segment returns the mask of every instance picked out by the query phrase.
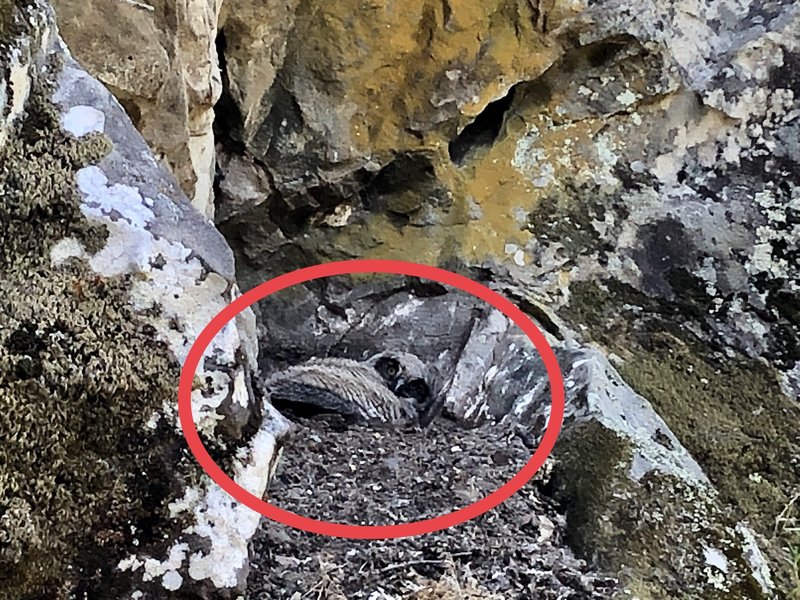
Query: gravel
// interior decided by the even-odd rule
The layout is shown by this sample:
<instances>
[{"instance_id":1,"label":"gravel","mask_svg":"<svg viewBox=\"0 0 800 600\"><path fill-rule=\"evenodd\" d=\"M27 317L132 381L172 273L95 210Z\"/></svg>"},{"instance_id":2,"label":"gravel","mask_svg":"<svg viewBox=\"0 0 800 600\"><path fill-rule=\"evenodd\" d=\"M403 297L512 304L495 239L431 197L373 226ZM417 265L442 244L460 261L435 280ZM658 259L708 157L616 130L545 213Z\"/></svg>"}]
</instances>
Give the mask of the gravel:
<instances>
[{"instance_id":1,"label":"gravel","mask_svg":"<svg viewBox=\"0 0 800 600\"><path fill-rule=\"evenodd\" d=\"M442 599L471 598L582 599L611 597L616 584L613 579L594 572L585 562L575 557L564 542L565 520L545 491L549 469L548 462L532 481L500 506L471 521L446 530L412 538L372 541L342 539L310 534L265 520L254 542L254 553L248 585L249 600L285 599ZM277 506L310 517L351 524L390 524L432 517L472 503L506 482L532 455L524 433L511 426L488 426L467 430L443 419L424 429L380 429L352 425L334 417L295 420L298 428L290 439L270 491L270 501Z\"/></svg>"}]
</instances>

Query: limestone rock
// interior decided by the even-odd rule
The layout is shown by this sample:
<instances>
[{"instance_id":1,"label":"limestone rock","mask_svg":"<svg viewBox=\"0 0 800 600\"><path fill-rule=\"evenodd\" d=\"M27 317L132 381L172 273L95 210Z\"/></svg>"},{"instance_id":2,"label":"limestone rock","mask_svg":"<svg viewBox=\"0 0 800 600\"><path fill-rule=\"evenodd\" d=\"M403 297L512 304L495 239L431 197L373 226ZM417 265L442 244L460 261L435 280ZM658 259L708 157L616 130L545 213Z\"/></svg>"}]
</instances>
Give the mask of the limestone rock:
<instances>
[{"instance_id":1,"label":"limestone rock","mask_svg":"<svg viewBox=\"0 0 800 600\"><path fill-rule=\"evenodd\" d=\"M264 105L265 100L276 81L276 77L282 69L290 40L297 33L294 29L299 0L269 0L258 2L247 0L230 0L223 3L220 26L224 42L225 72L227 82L226 91L227 98L233 105L241 116L244 130L252 131L258 128L265 114L269 112L269 107ZM232 121L224 125L235 125ZM231 132L223 132L226 136Z\"/></svg>"},{"instance_id":2,"label":"limestone rock","mask_svg":"<svg viewBox=\"0 0 800 600\"><path fill-rule=\"evenodd\" d=\"M215 168L213 122L214 106L220 97L222 85L216 48L217 24L222 2L218 0L54 0L60 28L67 43L84 68L109 88L122 103L136 126L159 157L169 166L183 190L200 212L209 218L213 216L213 183Z\"/></svg>"},{"instance_id":3,"label":"limestone rock","mask_svg":"<svg viewBox=\"0 0 800 600\"><path fill-rule=\"evenodd\" d=\"M515 83L539 76L559 54L559 44L544 33L581 6L579 1L557 2L547 17L536 3L475 2L471 3L446 2L436 5L419 0L404 3L402 10L390 3L343 2L321 5L286 2L255 3L248 0L232 1L223 28L229 90L239 118L237 130L226 132L267 165L275 179L276 188L286 196L316 190L345 200L375 171L388 165L396 157L410 152L430 154L436 170L447 162L448 142L492 101L503 98Z\"/></svg>"},{"instance_id":4,"label":"limestone rock","mask_svg":"<svg viewBox=\"0 0 800 600\"><path fill-rule=\"evenodd\" d=\"M235 152L251 156L270 175L273 191L251 211L242 211L220 227L236 251L240 282L247 287L289 269L332 259L394 258L477 271L502 284L522 305L542 307L578 344L599 346L634 393L647 401L700 467L717 492L716 506L735 523L748 520L772 569L778 591L787 594L792 584L786 560L800 542L790 527L774 528L800 482L796 461L800 350L798 314L798 199L800 195L800 156L797 145L800 9L795 2L713 2L608 0L602 2L406 5L402 16L384 4L297 9L279 73L268 93L251 86L260 101L243 102L225 113L240 126L220 143ZM489 364L498 357L486 347L514 339L488 325L474 340L476 365ZM600 368L592 372L604 386L613 384ZM471 389L470 368L464 367L463 389ZM315 306L313 290L303 304Z\"/></svg>"},{"instance_id":5,"label":"limestone rock","mask_svg":"<svg viewBox=\"0 0 800 600\"><path fill-rule=\"evenodd\" d=\"M569 342L556 345L557 356L565 369L564 375L567 392L565 423L555 454L554 495L567 507L568 541L582 555L594 554L598 567L617 574L636 598L638 590L648 590L652 597L753 598L774 598L775 590L768 561L759 549L752 531L732 513L699 465L645 398L633 392L601 352ZM533 431L547 422L550 401L548 388L540 383L525 394L520 394L508 417L533 426ZM497 367L495 386L502 389L503 379L517 364L504 362Z\"/></svg>"},{"instance_id":6,"label":"limestone rock","mask_svg":"<svg viewBox=\"0 0 800 600\"><path fill-rule=\"evenodd\" d=\"M2 114L0 152L0 304L0 435L4 439L0 473L0 598L46 597L163 598L174 593L216 598L240 592L248 569L248 544L260 517L227 497L203 472L189 453L176 418L176 393L180 367L193 340L211 317L237 296L231 252L222 236L185 199L171 175L161 167L112 95L73 61L57 34L52 10L41 1L0 4ZM240 484L257 495L264 493L277 443L286 423L253 393L249 381L255 369L255 332L252 312L245 311L212 342L209 354L197 374L199 385L192 395L193 415L207 447Z\"/></svg>"},{"instance_id":7,"label":"limestone rock","mask_svg":"<svg viewBox=\"0 0 800 600\"><path fill-rule=\"evenodd\" d=\"M584 556L591 556L602 573L613 573L624 584L619 597L637 597L635 590L645 589L655 598L677 597L684 593L703 598L772 598L776 591L769 560L759 547L765 540L742 519L743 513L732 506L728 490L719 488L647 399L632 389L601 350L582 344L573 329L541 307L537 319L561 365L566 393L565 420L556 450L551 493L566 510L566 540ZM542 360L530 340L501 313L462 293L445 289L419 289L419 283L392 278L356 283L333 278L322 288L299 288L286 296L270 299L264 310L266 369L281 367L282 361L295 362L313 354L361 358L389 348L413 352L437 375L433 387L446 417L471 428L494 422L498 428L517 427L530 448L536 447L550 418L550 388ZM518 291L499 282L486 282L512 298ZM302 335L292 336L288 324L301 324ZM452 432L456 443L463 438Z\"/></svg>"}]
</instances>

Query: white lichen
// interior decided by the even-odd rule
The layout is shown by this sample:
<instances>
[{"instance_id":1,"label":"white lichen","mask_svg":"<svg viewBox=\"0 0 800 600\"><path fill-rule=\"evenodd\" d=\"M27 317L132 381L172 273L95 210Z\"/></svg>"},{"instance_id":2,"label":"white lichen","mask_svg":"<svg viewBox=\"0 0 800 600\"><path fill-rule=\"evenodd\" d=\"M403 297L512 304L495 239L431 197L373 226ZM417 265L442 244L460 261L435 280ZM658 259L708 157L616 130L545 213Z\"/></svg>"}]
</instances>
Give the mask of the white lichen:
<instances>
[{"instance_id":1,"label":"white lichen","mask_svg":"<svg viewBox=\"0 0 800 600\"><path fill-rule=\"evenodd\" d=\"M166 344L179 363L183 365L192 343L212 318L240 293L228 279L210 270L191 248L150 231L157 223L155 204L169 202L168 198L149 198L137 187L112 181L105 162L78 170L77 183L82 200L81 209L89 221L103 225L109 231L104 248L87 259L92 270L106 278L133 273L129 304L155 329L155 336ZM162 556L132 554L118 564L118 569L140 573L142 582L157 582L170 592L185 586L187 575L196 580L209 580L218 587L235 587L247 565L248 545L261 516L244 506L207 479L199 486L189 489L169 506L171 518L189 523L173 541L168 540ZM226 417L220 410L224 402L233 402L248 411L252 403L245 380L245 362L254 368L256 355L254 317L249 309L228 323L210 343L196 373L201 381L210 381L208 389L192 391L192 411L198 431L212 437L217 423ZM236 456L232 476L243 487L261 498L265 491L277 439L288 429L288 422L267 406L262 426ZM116 127L132 127L129 123L106 122L107 116L82 103L70 105L65 85L101 86L74 68L64 78L54 100L62 107L61 122L66 129L78 137ZM72 256L83 256L82 248L69 238L55 244L50 259L58 265ZM174 397L148 419L150 426L165 420L181 435ZM145 166L130 166L132 170L156 168L147 160ZM203 550L196 550L199 536ZM107 90L101 92L110 100Z\"/></svg>"},{"instance_id":2,"label":"white lichen","mask_svg":"<svg viewBox=\"0 0 800 600\"><path fill-rule=\"evenodd\" d=\"M80 105L71 107L66 113L61 116L61 124L64 129L77 137L81 137L93 132L102 133L105 127L105 114L93 107Z\"/></svg>"},{"instance_id":3,"label":"white lichen","mask_svg":"<svg viewBox=\"0 0 800 600\"><path fill-rule=\"evenodd\" d=\"M50 259L52 267L59 267L72 258L76 258L81 259L86 258L86 251L82 243L78 240L72 237L68 237L58 241L52 247L50 251Z\"/></svg>"},{"instance_id":4,"label":"white lichen","mask_svg":"<svg viewBox=\"0 0 800 600\"><path fill-rule=\"evenodd\" d=\"M99 166L89 166L77 172L78 187L83 197L82 210L89 219L103 223L110 233L104 248L91 257L89 263L94 271L107 277L133 272L141 274L134 283L131 293L132 306L143 311L157 305L160 316L150 319L153 325L181 363L186 359L190 346L202 329L225 305L225 295L230 286L229 282L215 273L208 273L200 260L191 257L192 249L153 235L148 229L156 216L136 187L111 183ZM216 411L229 398L246 408L250 399L244 386L234 386L232 396L227 385L220 383L210 395L207 390L195 390L192 395L192 408L198 430L212 436L218 422L224 417ZM204 354L220 367L208 370L202 360L197 375L204 381L207 376L213 379L227 368L236 365L235 351L243 344L234 322L229 322L211 343ZM172 419L178 431L175 402L168 402L162 409L162 414ZM182 326L179 331L169 325L177 319Z\"/></svg>"}]
</instances>

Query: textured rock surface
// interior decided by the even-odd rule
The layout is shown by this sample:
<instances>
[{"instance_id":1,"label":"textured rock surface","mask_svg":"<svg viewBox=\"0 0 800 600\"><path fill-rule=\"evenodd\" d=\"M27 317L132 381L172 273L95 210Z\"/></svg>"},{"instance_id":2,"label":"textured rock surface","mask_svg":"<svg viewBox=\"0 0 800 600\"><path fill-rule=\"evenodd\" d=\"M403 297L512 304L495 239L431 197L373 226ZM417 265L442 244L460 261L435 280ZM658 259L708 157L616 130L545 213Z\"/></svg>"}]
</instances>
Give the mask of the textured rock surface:
<instances>
[{"instance_id":1,"label":"textured rock surface","mask_svg":"<svg viewBox=\"0 0 800 600\"><path fill-rule=\"evenodd\" d=\"M190 345L204 324L237 294L231 252L221 235L186 201L173 178L158 163L111 94L73 61L57 37L52 10L41 2L0 3L0 65L3 114L0 150L0 406L0 598L163 598L174 593L217 598L241 589L248 569L248 541L258 525L258 515L238 505L207 480L186 448L176 417L176 394L179 371ZM194 417L208 447L232 476L256 495L264 493L275 448L285 422L254 395L249 384L256 357L253 314L246 312L216 337L200 370L192 400Z\"/></svg>"},{"instance_id":2,"label":"textured rock surface","mask_svg":"<svg viewBox=\"0 0 800 600\"><path fill-rule=\"evenodd\" d=\"M760 581L760 571L769 568L766 559L751 542L754 535L708 478L704 471L646 399L631 389L600 350L583 346L569 329L540 311L540 328L545 329L563 370L567 393L565 421L547 494L567 511L563 538L605 572L618 575L624 584L618 593L627 598L646 590L650 597L674 597L685 591L702 598L767 598L773 593L771 580ZM344 280L332 279L320 295L325 311L309 311L307 320L297 317L304 307L293 294L277 295L264 310L271 322L302 322L308 338L295 338L297 352L365 357L386 347L415 352L439 374L435 386L442 397L444 414L457 422L493 431L488 424L498 420L500 429L519 427L529 448L535 448L549 418L550 392L542 361L526 336L501 314L460 293L393 279L371 284L360 282L348 296ZM397 435L377 433L368 448L347 456L349 446L363 448L367 435L341 430L335 443L326 429L304 433L311 440L295 439L284 453L288 465L312 465L305 475L285 472L288 491L278 484L274 501L308 515L309 504L301 489L306 476L315 482L314 516L348 522L370 519L405 521L437 514L482 497L502 485L522 464L481 477L481 457L503 451L502 433L459 432L453 425L437 425L421 447L408 442L410 456L394 468L392 493L399 499L412 490L419 500L397 508L379 485L388 478L383 465L403 443L379 437ZM456 446L469 445L470 458L447 458L449 447L431 451L427 444L436 445L441 426ZM478 554L456 559L456 563L491 572L493 557ZM342 471L350 464L359 494L353 492L326 454L338 452ZM487 528L515 528L513 512L500 512ZM512 586L497 588L481 576L478 581L509 598L526 597ZM279 332L272 328L266 338L277 342L275 347L265 346L268 356L278 356ZM477 461L469 483L462 483L464 462ZM431 472L455 486L450 495L441 492L441 479L429 480ZM538 510L530 498L518 500L517 510ZM353 556L368 562L369 551L359 548ZM490 543L473 532L475 546ZM516 290L493 284L513 298ZM425 460L425 451L444 459ZM541 592L557 590L541 583ZM672 552L653 550L675 546ZM317 564L310 571L321 577ZM320 442L327 450L314 449ZM329 564L342 564L332 557Z\"/></svg>"},{"instance_id":3,"label":"textured rock surface","mask_svg":"<svg viewBox=\"0 0 800 600\"><path fill-rule=\"evenodd\" d=\"M798 465L798 254L798 49L800 9L793 2L695 2L663 0L645 3L615 0L589 3L411 3L396 12L393 4L300 5L270 39L277 52L248 54L247 30L224 29L228 64L267 65L277 73L269 89L230 67L220 151L237 167L230 180L221 172L219 203L222 230L236 251L240 283L246 288L289 269L331 259L385 257L475 268L499 281L513 298L587 352L591 343L603 354L564 353L565 366L597 399L624 380L626 395L615 400L635 415L649 414L647 429L625 433L618 455L627 475L654 461L670 473L639 478L640 514L659 514L665 497L675 508L671 525L685 528L695 517L711 524L707 541L695 535L690 555L669 557L711 570L706 574L677 563L666 569L647 550L657 532L644 523L634 536L590 526L591 535L576 533L575 544L593 538L598 546L587 550L601 563L627 572L633 591L647 597L670 597L678 586L723 586L716 593L749 598L768 578L744 565L755 538L761 544L780 594L792 590L791 557L800 542L789 529L774 526L800 484ZM345 336L341 319L372 304L336 300L318 286L295 291L285 310L262 309L261 341L279 351L264 358L291 361L307 353L351 350L328 340ZM628 452L662 429L709 484L663 456ZM636 521L609 497L598 497L597 511L590 506L572 522ZM509 338L491 324L475 338L476 364L490 364L486 341L503 348ZM619 427L596 417L583 429L614 447ZM701 516L690 514L698 485L712 496ZM628 482L607 464L608 490ZM384 293L383 283L359 291L364 298ZM598 450L564 441L571 453ZM299 324L311 337L283 335ZM465 367L460 385L468 391L472 369ZM581 461L563 463L579 479Z\"/></svg>"},{"instance_id":4,"label":"textured rock surface","mask_svg":"<svg viewBox=\"0 0 800 600\"><path fill-rule=\"evenodd\" d=\"M215 44L222 0L54 0L61 32L76 58L84 68L106 85L122 103L134 123L155 152L172 170L183 190L199 211L209 217L213 215L213 197L212 186L215 169L213 126L214 114L213 108L220 96L222 85Z\"/></svg>"},{"instance_id":5,"label":"textured rock surface","mask_svg":"<svg viewBox=\"0 0 800 600\"><path fill-rule=\"evenodd\" d=\"M566 522L557 504L543 492L553 466L548 464L532 483L501 506L464 525L418 537L395 540L365 541L320 538L267 522L255 541L254 567L249 584L250 598L288 599L305 590L318 589L325 598L379 598L570 599L610 598L617 587L614 578L600 576L565 546ZM288 442L270 492L271 502L302 514L344 522L394 523L432 517L477 500L507 481L529 458L531 450L514 426L464 429L455 424L437 420L428 430L347 428L334 420L324 423L308 420L299 424L296 443Z\"/></svg>"},{"instance_id":6,"label":"textured rock surface","mask_svg":"<svg viewBox=\"0 0 800 600\"><path fill-rule=\"evenodd\" d=\"M496 2L316 2L231 0L221 7L200 2L192 15L209 15L187 38L187 4L134 2L69 4L66 9L95 18L110 9L133 35L81 47L88 56L120 52L118 58L97 64L132 89L114 89L152 142L163 145L173 165L186 164L187 114L207 116L214 92L213 17L220 12L223 88L215 130L218 154L217 218L237 257L237 280L244 289L290 269L332 259L385 256L447 266L486 279L535 317L552 338L568 382L568 417L548 493L566 506L565 540L599 568L618 574L628 595L643 598L752 598L789 595L797 585L798 396L800 389L798 300L800 8L789 0L633 0ZM267 370L326 352L358 357L375 344L410 348L438 364L445 411L466 422L508 414L536 428L542 424L544 385L517 333L501 319L428 285L372 280L301 286L256 307L261 366ZM8 81L25 89L25 49L11 57ZM165 139L151 138L136 111L164 121ZM190 71L211 100L187 101L185 78ZM21 115L20 94L10 94L0 87L10 120ZM214 239L194 231L180 239L188 247ZM76 43L108 34L107 30L77 33ZM1 31L7 27L8 0L0 0ZM143 58L121 49L133 38ZM77 245L68 241L56 256L74 254ZM231 278L222 262L210 268ZM124 67L129 54L140 70Z\"/></svg>"},{"instance_id":7,"label":"textured rock surface","mask_svg":"<svg viewBox=\"0 0 800 600\"><path fill-rule=\"evenodd\" d=\"M280 12L293 9L292 3L268 4L246 23L243 19L224 25L231 95L242 115L242 128L234 134L275 173L276 185L286 195L317 188L325 195L331 183L344 197L357 190L370 174L405 152L419 152L445 159L448 140L489 102L505 95L514 83L540 75L559 52L545 37L533 6L525 2L441 3L413 0L400 7L390 2L318 4L300 2L287 18ZM550 28L573 7L571 2L558 2L557 15L550 15ZM282 24L265 40L258 29L278 18ZM236 15L238 7L257 3L235 2L229 14ZM246 43L255 37L261 44Z\"/></svg>"}]
</instances>

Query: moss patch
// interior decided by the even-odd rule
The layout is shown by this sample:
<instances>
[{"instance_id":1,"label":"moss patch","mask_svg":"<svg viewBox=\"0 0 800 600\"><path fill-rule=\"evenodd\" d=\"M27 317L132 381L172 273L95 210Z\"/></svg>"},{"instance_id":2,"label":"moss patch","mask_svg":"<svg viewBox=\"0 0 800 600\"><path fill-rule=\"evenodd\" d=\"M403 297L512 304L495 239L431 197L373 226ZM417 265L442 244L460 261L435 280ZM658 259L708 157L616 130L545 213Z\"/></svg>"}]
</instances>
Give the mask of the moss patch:
<instances>
[{"instance_id":1,"label":"moss patch","mask_svg":"<svg viewBox=\"0 0 800 600\"><path fill-rule=\"evenodd\" d=\"M628 475L632 457L630 443L595 421L571 428L556 449L557 465L553 475L553 484L557 491L555 495L566 507L568 542L583 555L596 561L601 569L617 573L630 593L642 599L702 598L706 600L738 598L759 599L763 597L757 584L749 575L737 581L725 576L726 584L716 589L710 578L715 574L705 563L704 546L713 547L724 553L731 565L730 573L748 573L732 531L723 525L729 520L727 514L719 514L713 499L705 496L698 490L672 477L652 472L635 484Z\"/></svg>"},{"instance_id":2,"label":"moss patch","mask_svg":"<svg viewBox=\"0 0 800 600\"><path fill-rule=\"evenodd\" d=\"M596 540L598 520L613 497L614 491L608 484L617 478L615 473L629 463L632 457L629 443L598 423L591 422L573 429L573 434L560 440L556 454L557 467L554 479L559 490L559 498L567 501L567 519L570 545L582 551L590 550ZM561 474L569 475L561 480Z\"/></svg>"},{"instance_id":3,"label":"moss patch","mask_svg":"<svg viewBox=\"0 0 800 600\"><path fill-rule=\"evenodd\" d=\"M25 30L25 25L20 15L23 10L29 7L33 4L33 0L0 0L0 50L2 50L7 43L11 42L11 38L15 37ZM4 57L0 55L0 65L2 65Z\"/></svg>"},{"instance_id":4,"label":"moss patch","mask_svg":"<svg viewBox=\"0 0 800 600\"><path fill-rule=\"evenodd\" d=\"M625 359L619 371L628 384L650 401L702 467L719 492L721 501L732 509L734 518L747 520L756 530L768 538L773 537L776 519L800 485L800 437L797 426L800 421L800 411L782 392L775 371L765 364L739 356L728 356L715 350L680 326L672 306L654 301L636 292L616 285L603 289L593 282L572 285L572 300L565 313L571 320L588 326L591 336ZM780 549L793 543L784 533L771 548L772 565L781 584L788 585L788 575Z\"/></svg>"},{"instance_id":5,"label":"moss patch","mask_svg":"<svg viewBox=\"0 0 800 600\"><path fill-rule=\"evenodd\" d=\"M702 359L691 346L669 335L658 337L664 348L661 353L646 352L627 362L619 369L625 380L642 395L653 400L662 416L669 422L674 432L691 451L720 491L723 500L740 508L743 515L772 527L775 518L789 499L787 493L798 479L798 468L791 464L791 458L798 455L798 412L782 395L773 373L759 364L727 360L714 364ZM664 360L664 351L670 355L669 360Z\"/></svg>"},{"instance_id":6,"label":"moss patch","mask_svg":"<svg viewBox=\"0 0 800 600\"><path fill-rule=\"evenodd\" d=\"M13 16L12 15L13 3L9 0L0 0L0 39L5 37L5 34L12 21Z\"/></svg>"},{"instance_id":7,"label":"moss patch","mask_svg":"<svg viewBox=\"0 0 800 600\"><path fill-rule=\"evenodd\" d=\"M49 89L35 89L15 134L0 151L0 387L0 585L0 598L119 597L109 572L117 556L137 538L143 551L165 530L153 526L166 517L165 500L178 493L175 471L192 472L180 438L169 428L148 431L144 425L153 411L174 398L180 367L164 346L154 341L154 331L128 309L128 279L100 279L83 263L74 259L60 268L51 267L49 252L53 244L67 237L76 238L90 253L104 246L105 229L91 226L82 215L74 176L77 169L100 159L108 151L108 142L101 135L79 141L60 130L57 112L49 102Z\"/></svg>"}]
</instances>

